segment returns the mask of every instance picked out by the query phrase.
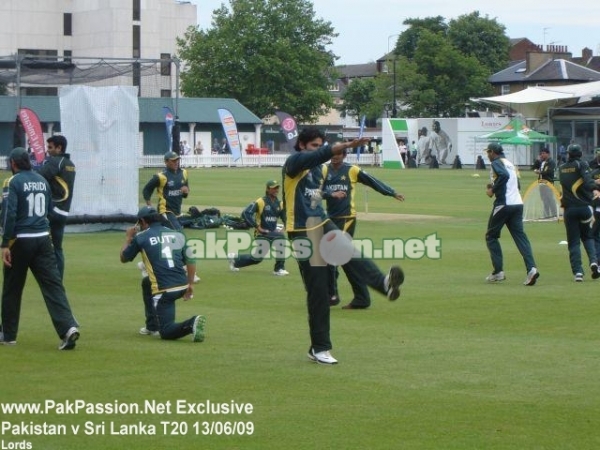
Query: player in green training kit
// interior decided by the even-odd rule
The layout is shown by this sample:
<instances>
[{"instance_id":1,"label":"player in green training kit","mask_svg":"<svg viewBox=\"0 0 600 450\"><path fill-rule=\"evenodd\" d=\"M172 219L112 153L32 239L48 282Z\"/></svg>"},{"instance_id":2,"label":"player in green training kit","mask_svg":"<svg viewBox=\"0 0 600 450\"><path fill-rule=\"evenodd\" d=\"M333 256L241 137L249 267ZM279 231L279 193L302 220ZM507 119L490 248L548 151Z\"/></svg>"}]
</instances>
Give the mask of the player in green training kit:
<instances>
[{"instance_id":1,"label":"player in green training kit","mask_svg":"<svg viewBox=\"0 0 600 450\"><path fill-rule=\"evenodd\" d=\"M283 199L286 217L286 230L295 251L301 253L305 243L312 250L308 259L297 259L306 292L310 341L308 359L321 364L335 364L339 362L331 355L332 343L330 337L330 308L328 291L329 269L320 252L320 241L329 231L340 231L327 217L321 203L323 180L322 164L343 151L366 143L367 139L359 139L346 143L338 143L332 146L324 146L325 135L317 128L308 128L300 132L295 147L295 152L288 157L283 167ZM404 280L404 274L400 266L392 266L388 274L383 274L370 259L351 259L346 265L348 270L359 280L387 296L389 300L396 300L400 295L400 286Z\"/></svg>"},{"instance_id":2,"label":"player in green training kit","mask_svg":"<svg viewBox=\"0 0 600 450\"><path fill-rule=\"evenodd\" d=\"M339 229L344 231L353 237L356 225L357 215L355 205L355 198L356 184L360 183L373 189L383 195L392 197L399 201L404 201L404 196L395 192L395 190L365 172L358 166L345 163L344 159L347 153L345 150L340 154L332 157L329 165L324 166L324 176L323 197L326 201L328 216ZM354 293L352 301L343 307L343 309L364 309L370 306L370 295L366 284L353 277L346 267L342 266ZM338 272L337 266L330 266L330 305L334 306L340 303L337 284Z\"/></svg>"},{"instance_id":3,"label":"player in green training kit","mask_svg":"<svg viewBox=\"0 0 600 450\"><path fill-rule=\"evenodd\" d=\"M66 154L67 142L66 137L59 135L55 135L47 139L47 152L49 157L45 164L38 169L38 173L44 177L51 186L52 198L52 205L48 215L48 219L50 224L50 231L61 279L64 278L64 257L62 245L65 226L70 209L73 197L73 190L76 173L76 169L67 152Z\"/></svg>"},{"instance_id":4,"label":"player in green training kit","mask_svg":"<svg viewBox=\"0 0 600 450\"><path fill-rule=\"evenodd\" d=\"M175 301L182 297L186 300L193 298L193 275L195 271L195 264L187 255L184 235L180 232L173 230L162 225L162 217L155 209L147 206L141 208L138 213L138 218L141 232L134 227L129 228L126 232L126 241L121 250L120 258L123 263L132 261L140 252L150 281L152 295L149 300L150 304L146 305L146 311L155 314L157 319L161 338L167 340L174 340L192 334L194 343L204 341L204 330L206 319L203 315L194 316L183 322L175 323ZM183 266L187 264L187 274Z\"/></svg>"},{"instance_id":5,"label":"player in green training kit","mask_svg":"<svg viewBox=\"0 0 600 450\"><path fill-rule=\"evenodd\" d=\"M187 197L189 193L188 176L186 170L179 167L180 160L180 156L172 151L165 154L164 157L166 168L161 172L155 175L147 182L142 191L143 197L147 205L152 206L151 197L154 190L156 190L158 197L158 203L157 210L170 224L171 228L178 230L183 229L177 217L181 215L181 209L183 198Z\"/></svg>"},{"instance_id":6,"label":"player in green training kit","mask_svg":"<svg viewBox=\"0 0 600 450\"><path fill-rule=\"evenodd\" d=\"M280 201L277 196L279 191L279 183L273 180L267 182L265 195L246 207L241 215L251 228L255 229L255 239L261 239L268 242L269 246L257 246L256 250L270 249L273 241L280 239L285 239L284 234L277 230L277 224L279 219L284 219L284 216ZM258 264L263 261L264 256L256 254L250 254L238 255L229 252L228 257L231 271L237 272L241 268L253 265ZM273 274L279 276L285 276L289 274L285 269L285 259L276 259Z\"/></svg>"},{"instance_id":7,"label":"player in green training kit","mask_svg":"<svg viewBox=\"0 0 600 450\"><path fill-rule=\"evenodd\" d=\"M164 154L165 169L161 172L153 176L146 184L143 189L142 194L145 201L148 206L152 206L151 199L152 193L156 190L158 198L158 203L157 210L169 224L169 227L182 232L183 228L177 217L181 215L181 210L183 199L188 197L189 191L188 177L187 170L180 168L180 156L174 152L170 151ZM146 305L151 295L148 281L145 280L146 274L143 266L138 266L142 271L143 278L142 283L142 295ZM145 327L139 331L143 334L150 334L157 331L152 328ZM194 282L201 281L197 274L194 274Z\"/></svg>"},{"instance_id":8,"label":"player in green training kit","mask_svg":"<svg viewBox=\"0 0 600 450\"><path fill-rule=\"evenodd\" d=\"M15 345L19 326L22 296L26 281L28 270L32 272L39 286L56 332L60 338L59 350L70 350L74 348L80 335L77 322L72 313L57 265L55 253L52 245L47 217L51 201L51 188L47 181L40 175L31 170L31 163L27 151L22 148L14 148L10 154L9 161L13 175L5 181L2 196L2 258L4 266L4 277L1 311L3 330L2 342L6 345Z\"/></svg>"}]
</instances>

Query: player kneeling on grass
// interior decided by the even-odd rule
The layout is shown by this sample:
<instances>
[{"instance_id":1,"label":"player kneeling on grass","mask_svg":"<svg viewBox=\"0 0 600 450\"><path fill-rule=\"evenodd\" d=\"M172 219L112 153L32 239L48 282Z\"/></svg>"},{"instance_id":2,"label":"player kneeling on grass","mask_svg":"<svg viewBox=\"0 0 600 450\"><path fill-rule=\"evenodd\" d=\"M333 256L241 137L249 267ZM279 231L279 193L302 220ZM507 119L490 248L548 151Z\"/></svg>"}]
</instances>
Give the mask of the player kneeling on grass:
<instances>
[{"instance_id":1,"label":"player kneeling on grass","mask_svg":"<svg viewBox=\"0 0 600 450\"><path fill-rule=\"evenodd\" d=\"M155 208L145 206L139 210L138 215L139 233L137 227L132 227L126 230L126 240L121 250L120 258L123 263L133 261L137 254L141 253L151 286L151 297L144 296L145 301L152 303L146 305L146 315L155 313L158 324L158 330L162 339L175 340L191 334L194 342L203 342L205 335L205 328L206 318L201 315L194 316L183 322L175 323L175 301L183 297L184 301L193 298L193 285L195 270L195 263L186 254L185 236L181 232L173 230L162 225L162 218Z\"/></svg>"}]
</instances>

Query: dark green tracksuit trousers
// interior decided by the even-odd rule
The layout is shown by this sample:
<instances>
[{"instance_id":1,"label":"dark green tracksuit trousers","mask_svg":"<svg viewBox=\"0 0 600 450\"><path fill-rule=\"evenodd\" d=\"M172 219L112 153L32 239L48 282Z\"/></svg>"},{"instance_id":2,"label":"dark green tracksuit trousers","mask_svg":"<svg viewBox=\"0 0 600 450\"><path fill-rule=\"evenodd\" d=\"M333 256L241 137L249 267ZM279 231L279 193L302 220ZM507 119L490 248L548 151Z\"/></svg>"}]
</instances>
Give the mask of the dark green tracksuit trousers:
<instances>
[{"instance_id":1,"label":"dark green tracksuit trousers","mask_svg":"<svg viewBox=\"0 0 600 450\"><path fill-rule=\"evenodd\" d=\"M315 353L332 349L332 345L330 337L330 313L329 294L330 268L324 261L320 261L320 256L306 260L298 260L300 271L307 294L308 317L311 346ZM343 266L349 278L354 279L386 295L386 291L384 283L385 276L370 259L352 259ZM319 252L320 236L338 228L330 221L326 221L320 228L317 233L300 231L287 233L291 240L298 238L308 237L311 241L313 256Z\"/></svg>"},{"instance_id":2,"label":"dark green tracksuit trousers","mask_svg":"<svg viewBox=\"0 0 600 450\"><path fill-rule=\"evenodd\" d=\"M15 341L17 337L20 315L22 295L26 280L28 269L32 272L39 286L57 334L62 339L70 328L79 326L73 316L58 269L55 255L50 236L46 236L26 238L17 238L10 247L12 258L12 267L4 267L4 281L3 285L1 311L4 341Z\"/></svg>"}]
</instances>

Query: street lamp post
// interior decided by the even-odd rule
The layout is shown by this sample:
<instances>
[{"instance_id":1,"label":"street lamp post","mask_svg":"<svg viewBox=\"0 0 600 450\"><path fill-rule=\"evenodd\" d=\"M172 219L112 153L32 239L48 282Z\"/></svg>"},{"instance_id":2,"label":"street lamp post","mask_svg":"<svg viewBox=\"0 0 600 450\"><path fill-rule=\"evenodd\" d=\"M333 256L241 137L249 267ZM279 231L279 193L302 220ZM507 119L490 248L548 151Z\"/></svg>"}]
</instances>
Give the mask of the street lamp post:
<instances>
[{"instance_id":1,"label":"street lamp post","mask_svg":"<svg viewBox=\"0 0 600 450\"><path fill-rule=\"evenodd\" d=\"M393 66L393 95L392 114L392 118L396 118L397 116L397 111L396 90L396 57L394 57Z\"/></svg>"},{"instance_id":2,"label":"street lamp post","mask_svg":"<svg viewBox=\"0 0 600 450\"><path fill-rule=\"evenodd\" d=\"M397 117L397 104L396 97L397 99L396 92L397 85L396 76L396 68L397 56L394 52L393 67L393 99L391 115L392 119ZM389 57L390 51L390 39L394 37L400 36L399 32L398 34L393 34L388 36L388 50L387 57Z\"/></svg>"}]
</instances>

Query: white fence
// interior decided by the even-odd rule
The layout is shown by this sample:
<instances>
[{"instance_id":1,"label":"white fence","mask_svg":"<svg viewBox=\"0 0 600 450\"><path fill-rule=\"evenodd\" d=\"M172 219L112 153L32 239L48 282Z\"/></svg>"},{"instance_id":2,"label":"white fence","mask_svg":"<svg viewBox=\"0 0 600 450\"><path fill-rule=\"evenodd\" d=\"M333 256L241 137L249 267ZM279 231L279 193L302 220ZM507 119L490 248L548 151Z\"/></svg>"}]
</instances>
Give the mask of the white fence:
<instances>
[{"instance_id":1,"label":"white fence","mask_svg":"<svg viewBox=\"0 0 600 450\"><path fill-rule=\"evenodd\" d=\"M214 167L282 167L289 154L246 155L237 161L233 161L232 156L227 154L219 154L211 155L189 155L181 157L181 167L189 168ZM355 154L349 154L345 159L349 164L370 165L374 165L376 160L380 166L381 155L365 154L360 155L358 162ZM139 158L139 167L160 167L164 166L163 155L144 155Z\"/></svg>"},{"instance_id":2,"label":"white fence","mask_svg":"<svg viewBox=\"0 0 600 450\"><path fill-rule=\"evenodd\" d=\"M244 155L239 161L233 161L232 155L210 155L194 155L182 156L181 161L181 166L186 168L219 167L282 167L289 154L248 155ZM357 164L363 166L381 165L381 155L367 154L361 154L358 162L355 154L348 154L345 161L351 164ZM164 160L162 155L144 155L139 157L138 164L140 168L147 167L164 167ZM0 156L0 169L8 169L6 156ZM75 152L70 155L76 165L77 163L77 154Z\"/></svg>"}]
</instances>

